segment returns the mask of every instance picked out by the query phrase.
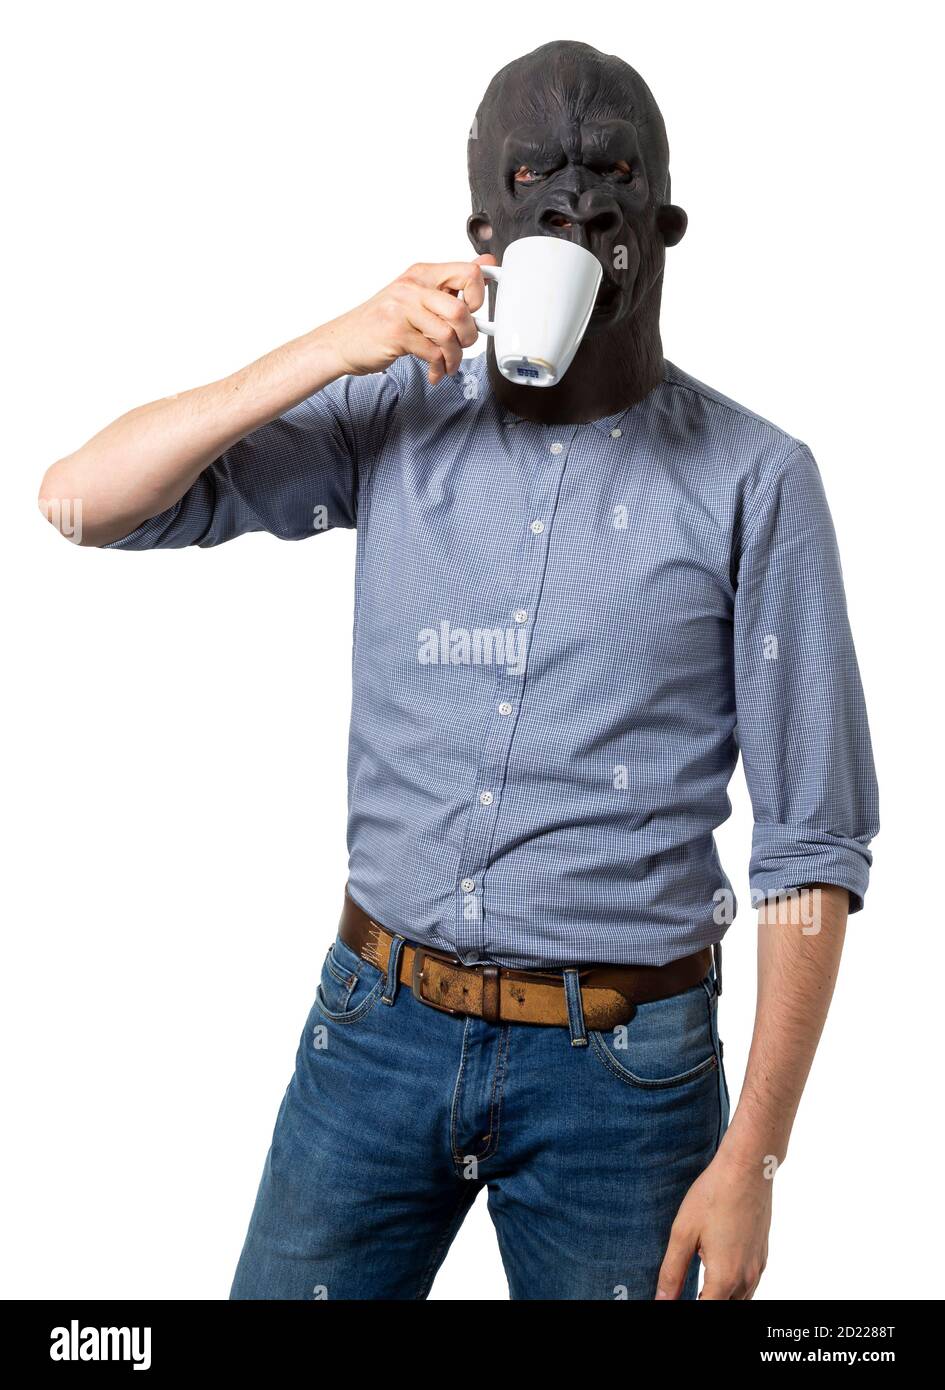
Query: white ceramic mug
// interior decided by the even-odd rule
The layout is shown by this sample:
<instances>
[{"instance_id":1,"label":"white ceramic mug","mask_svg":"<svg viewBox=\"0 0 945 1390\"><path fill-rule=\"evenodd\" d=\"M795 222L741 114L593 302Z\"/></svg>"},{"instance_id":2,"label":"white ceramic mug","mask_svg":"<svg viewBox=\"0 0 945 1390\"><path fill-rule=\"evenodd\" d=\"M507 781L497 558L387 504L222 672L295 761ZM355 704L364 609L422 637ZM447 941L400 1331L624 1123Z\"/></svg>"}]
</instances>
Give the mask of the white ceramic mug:
<instances>
[{"instance_id":1,"label":"white ceramic mug","mask_svg":"<svg viewBox=\"0 0 945 1390\"><path fill-rule=\"evenodd\" d=\"M491 322L481 314L472 316L481 332L494 336L497 366L503 375L517 384L547 387L561 380L575 355L589 323L602 277L602 267L594 255L577 244L551 236L532 236L513 241L506 249L501 267L481 265L483 277L497 283L495 318Z\"/></svg>"}]
</instances>

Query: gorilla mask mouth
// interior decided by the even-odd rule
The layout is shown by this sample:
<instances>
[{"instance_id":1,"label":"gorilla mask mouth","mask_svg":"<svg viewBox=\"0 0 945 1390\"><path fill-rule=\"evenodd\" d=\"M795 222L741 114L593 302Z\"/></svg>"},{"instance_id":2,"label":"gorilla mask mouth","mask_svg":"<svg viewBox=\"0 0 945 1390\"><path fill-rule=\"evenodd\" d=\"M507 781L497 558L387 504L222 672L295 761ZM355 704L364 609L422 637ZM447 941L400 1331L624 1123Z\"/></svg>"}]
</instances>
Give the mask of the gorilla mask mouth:
<instances>
[{"instance_id":1,"label":"gorilla mask mouth","mask_svg":"<svg viewBox=\"0 0 945 1390\"><path fill-rule=\"evenodd\" d=\"M622 307L621 303L626 288L604 274L591 320L601 321L615 318L617 308Z\"/></svg>"},{"instance_id":2,"label":"gorilla mask mouth","mask_svg":"<svg viewBox=\"0 0 945 1390\"><path fill-rule=\"evenodd\" d=\"M639 240L626 222L616 233L588 247L602 265L603 276L588 329L589 333L608 329L633 312L637 306L639 280L643 260Z\"/></svg>"}]
</instances>

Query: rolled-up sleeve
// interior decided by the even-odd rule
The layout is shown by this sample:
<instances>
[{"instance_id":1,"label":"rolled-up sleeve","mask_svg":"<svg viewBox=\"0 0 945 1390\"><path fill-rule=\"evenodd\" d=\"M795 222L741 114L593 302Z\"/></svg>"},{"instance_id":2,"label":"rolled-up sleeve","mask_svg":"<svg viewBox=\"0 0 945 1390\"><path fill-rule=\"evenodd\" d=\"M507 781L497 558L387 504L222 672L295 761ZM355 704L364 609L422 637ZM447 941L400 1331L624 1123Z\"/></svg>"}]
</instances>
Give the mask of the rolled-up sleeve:
<instances>
[{"instance_id":1,"label":"rolled-up sleeve","mask_svg":"<svg viewBox=\"0 0 945 1390\"><path fill-rule=\"evenodd\" d=\"M331 529L356 527L358 489L381 443L400 393L396 374L392 371L361 377L341 377L268 424L237 442L202 472L191 487L174 505L143 523L131 533L101 548L132 550L218 545L248 532L265 531L285 540L299 540Z\"/></svg>"},{"instance_id":2,"label":"rolled-up sleeve","mask_svg":"<svg viewBox=\"0 0 945 1390\"><path fill-rule=\"evenodd\" d=\"M745 539L739 562L735 606L735 676L738 734L755 820L749 876L753 900L812 883L836 884L849 890L851 912L862 907L872 861L869 845L879 828L877 788L866 709L848 618L835 534L817 465L803 444L773 468L745 517Z\"/></svg>"}]
</instances>

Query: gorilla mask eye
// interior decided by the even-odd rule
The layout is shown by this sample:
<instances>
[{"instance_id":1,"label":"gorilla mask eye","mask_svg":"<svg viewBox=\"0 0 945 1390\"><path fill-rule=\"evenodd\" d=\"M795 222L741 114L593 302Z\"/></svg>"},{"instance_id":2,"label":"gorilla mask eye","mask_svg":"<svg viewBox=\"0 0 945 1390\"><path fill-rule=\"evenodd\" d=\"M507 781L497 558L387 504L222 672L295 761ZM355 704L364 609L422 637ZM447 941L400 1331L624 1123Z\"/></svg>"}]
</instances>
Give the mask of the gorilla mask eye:
<instances>
[{"instance_id":1,"label":"gorilla mask eye","mask_svg":"<svg viewBox=\"0 0 945 1390\"><path fill-rule=\"evenodd\" d=\"M525 165L521 165L514 173L513 179L516 184L527 186L542 180L548 176Z\"/></svg>"},{"instance_id":2,"label":"gorilla mask eye","mask_svg":"<svg viewBox=\"0 0 945 1390\"><path fill-rule=\"evenodd\" d=\"M614 162L606 171L607 175L612 177L627 178L631 177L631 166L627 161L622 159Z\"/></svg>"}]
</instances>

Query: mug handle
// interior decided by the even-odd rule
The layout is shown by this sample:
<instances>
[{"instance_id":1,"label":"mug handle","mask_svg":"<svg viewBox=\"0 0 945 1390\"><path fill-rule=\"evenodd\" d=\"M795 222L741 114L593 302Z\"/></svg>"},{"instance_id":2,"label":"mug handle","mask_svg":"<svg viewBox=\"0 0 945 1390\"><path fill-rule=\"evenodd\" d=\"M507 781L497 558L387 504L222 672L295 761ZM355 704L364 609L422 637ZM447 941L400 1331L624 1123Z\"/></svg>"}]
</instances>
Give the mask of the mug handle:
<instances>
[{"instance_id":1,"label":"mug handle","mask_svg":"<svg viewBox=\"0 0 945 1390\"><path fill-rule=\"evenodd\" d=\"M486 318L482 318L476 314L472 314L472 318L480 332L489 335L494 335L496 330L494 322ZM501 266L481 265L480 269L484 279L489 282L490 278L494 283L498 284L501 276ZM479 314L487 312L484 308Z\"/></svg>"}]
</instances>

